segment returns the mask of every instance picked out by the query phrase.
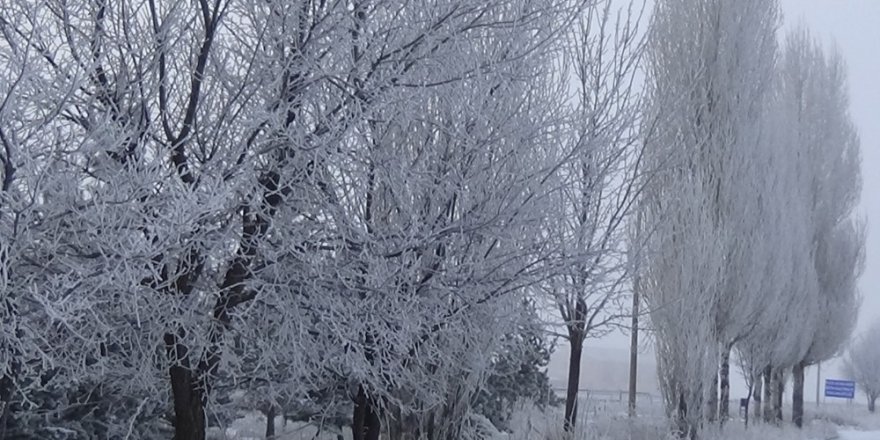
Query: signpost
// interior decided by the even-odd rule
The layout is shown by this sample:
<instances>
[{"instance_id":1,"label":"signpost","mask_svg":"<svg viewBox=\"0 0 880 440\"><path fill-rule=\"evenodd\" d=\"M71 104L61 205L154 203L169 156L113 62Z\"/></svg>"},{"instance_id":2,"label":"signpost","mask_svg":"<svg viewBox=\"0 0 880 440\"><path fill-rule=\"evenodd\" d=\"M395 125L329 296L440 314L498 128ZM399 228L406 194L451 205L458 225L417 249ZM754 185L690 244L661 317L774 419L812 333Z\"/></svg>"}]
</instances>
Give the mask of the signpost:
<instances>
[{"instance_id":1,"label":"signpost","mask_svg":"<svg viewBox=\"0 0 880 440\"><path fill-rule=\"evenodd\" d=\"M855 395L855 385L854 381L844 380L826 379L825 384L825 397L829 397L853 399Z\"/></svg>"}]
</instances>

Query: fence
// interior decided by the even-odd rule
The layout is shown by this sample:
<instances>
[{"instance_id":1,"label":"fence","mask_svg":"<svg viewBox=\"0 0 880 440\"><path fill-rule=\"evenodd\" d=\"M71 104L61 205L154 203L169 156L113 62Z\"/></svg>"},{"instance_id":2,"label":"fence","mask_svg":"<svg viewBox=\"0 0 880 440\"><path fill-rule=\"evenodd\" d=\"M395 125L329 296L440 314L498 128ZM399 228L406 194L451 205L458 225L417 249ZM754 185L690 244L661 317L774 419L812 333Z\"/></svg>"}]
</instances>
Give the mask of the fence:
<instances>
[{"instance_id":1,"label":"fence","mask_svg":"<svg viewBox=\"0 0 880 440\"><path fill-rule=\"evenodd\" d=\"M580 389L578 393L578 412L589 417L602 416L627 416L629 391L621 390ZM641 416L660 417L664 416L663 400L660 396L639 391L636 395L636 413ZM555 388L554 392L561 397L565 396L566 390L561 388Z\"/></svg>"}]
</instances>

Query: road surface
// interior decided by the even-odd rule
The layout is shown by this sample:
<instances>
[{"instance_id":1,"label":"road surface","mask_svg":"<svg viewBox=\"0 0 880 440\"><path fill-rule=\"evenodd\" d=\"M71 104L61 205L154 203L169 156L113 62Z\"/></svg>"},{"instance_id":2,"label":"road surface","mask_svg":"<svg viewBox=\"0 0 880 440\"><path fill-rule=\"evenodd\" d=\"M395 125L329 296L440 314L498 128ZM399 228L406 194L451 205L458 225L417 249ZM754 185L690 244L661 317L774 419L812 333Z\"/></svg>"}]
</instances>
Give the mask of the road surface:
<instances>
[{"instance_id":1,"label":"road surface","mask_svg":"<svg viewBox=\"0 0 880 440\"><path fill-rule=\"evenodd\" d=\"M880 431L863 431L846 430L842 431L839 431L839 440L880 440Z\"/></svg>"}]
</instances>

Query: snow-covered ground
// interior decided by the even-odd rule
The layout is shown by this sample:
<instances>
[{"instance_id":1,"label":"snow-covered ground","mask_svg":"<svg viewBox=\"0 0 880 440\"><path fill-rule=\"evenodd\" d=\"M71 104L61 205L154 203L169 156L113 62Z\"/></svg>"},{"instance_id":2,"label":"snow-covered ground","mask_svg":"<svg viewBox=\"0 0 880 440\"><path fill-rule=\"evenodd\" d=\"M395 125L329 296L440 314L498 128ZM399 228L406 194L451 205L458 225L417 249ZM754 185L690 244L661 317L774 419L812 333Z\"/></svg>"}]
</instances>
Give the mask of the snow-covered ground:
<instances>
[{"instance_id":1,"label":"snow-covered ground","mask_svg":"<svg viewBox=\"0 0 880 440\"><path fill-rule=\"evenodd\" d=\"M868 431L846 430L840 430L839 433L839 440L876 440L880 439L880 431Z\"/></svg>"},{"instance_id":2,"label":"snow-covered ground","mask_svg":"<svg viewBox=\"0 0 880 440\"><path fill-rule=\"evenodd\" d=\"M732 421L721 431L707 431L703 438L711 440L880 440L880 415L868 413L863 407L855 405L825 405L819 408L807 408L805 429L798 429L787 423L783 427L761 424L754 424L746 428L740 419ZM606 400L602 401L582 401L578 420L579 428L574 440L665 440L674 438L668 433L660 402L647 400L639 404L639 417L631 419L626 416L625 403ZM496 433L484 440L558 440L563 438L561 430L562 422L561 409L543 412L531 407L524 407L515 413L510 433ZM246 414L224 430L213 429L210 438L217 440L262 440L265 429L265 418L256 412ZM338 432L333 429L325 429L318 436L316 427L298 423L282 424L280 417L276 421L277 440L337 440ZM349 429L343 429L343 440L351 439Z\"/></svg>"},{"instance_id":3,"label":"snow-covered ground","mask_svg":"<svg viewBox=\"0 0 880 440\"><path fill-rule=\"evenodd\" d=\"M216 428L210 428L208 435L209 440L263 440L266 426L266 418L257 411L247 413L224 429ZM282 418L278 417L275 421L276 440L337 440L338 431L331 427L320 427L299 422L293 422L283 423ZM347 440L351 439L351 432L346 427L343 431L343 438Z\"/></svg>"}]
</instances>

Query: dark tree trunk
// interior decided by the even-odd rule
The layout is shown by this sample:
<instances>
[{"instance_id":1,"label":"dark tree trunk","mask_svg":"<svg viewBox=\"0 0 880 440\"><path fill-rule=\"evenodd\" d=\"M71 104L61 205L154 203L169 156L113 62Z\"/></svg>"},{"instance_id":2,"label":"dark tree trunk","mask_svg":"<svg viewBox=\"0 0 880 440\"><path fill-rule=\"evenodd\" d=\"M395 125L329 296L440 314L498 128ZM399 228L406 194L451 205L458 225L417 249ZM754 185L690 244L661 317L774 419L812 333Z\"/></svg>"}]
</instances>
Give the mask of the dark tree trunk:
<instances>
[{"instance_id":1,"label":"dark tree trunk","mask_svg":"<svg viewBox=\"0 0 880 440\"><path fill-rule=\"evenodd\" d=\"M10 375L7 374L0 377L0 439L6 438L7 430L11 430L12 410L12 400L13 380Z\"/></svg>"},{"instance_id":2,"label":"dark tree trunk","mask_svg":"<svg viewBox=\"0 0 880 440\"><path fill-rule=\"evenodd\" d=\"M377 410L371 399L366 394L362 385L359 389L355 404L353 417L352 430L353 440L379 440L381 428L379 415Z\"/></svg>"},{"instance_id":3,"label":"dark tree trunk","mask_svg":"<svg viewBox=\"0 0 880 440\"><path fill-rule=\"evenodd\" d=\"M367 420L368 424L364 440L379 440L381 431L381 424L377 409L368 399L368 403Z\"/></svg>"},{"instance_id":4,"label":"dark tree trunk","mask_svg":"<svg viewBox=\"0 0 880 440\"><path fill-rule=\"evenodd\" d=\"M639 311L640 303L639 295L640 283L637 269L633 283L633 296L631 326L630 356L629 375L628 415L631 418L636 416L637 381L638 349L638 341Z\"/></svg>"},{"instance_id":5,"label":"dark tree trunk","mask_svg":"<svg viewBox=\"0 0 880 440\"><path fill-rule=\"evenodd\" d=\"M353 440L363 440L364 436L366 419L366 407L364 391L362 387L359 387L358 394L356 398L352 418L352 425L351 427Z\"/></svg>"},{"instance_id":6,"label":"dark tree trunk","mask_svg":"<svg viewBox=\"0 0 880 440\"><path fill-rule=\"evenodd\" d=\"M170 362L169 373L171 383L173 404L175 418L174 423L174 440L206 440L206 426L204 402L202 388L198 378L194 376L189 364L187 348L181 343L175 335L169 333L164 336L169 362Z\"/></svg>"},{"instance_id":7,"label":"dark tree trunk","mask_svg":"<svg viewBox=\"0 0 880 440\"><path fill-rule=\"evenodd\" d=\"M435 431L436 423L435 425L436 419L434 410L429 414L429 419L426 431L427 431L427 440L434 440L436 437Z\"/></svg>"},{"instance_id":8,"label":"dark tree trunk","mask_svg":"<svg viewBox=\"0 0 880 440\"><path fill-rule=\"evenodd\" d=\"M8 433L16 429L16 421L15 414L21 410L20 406L14 402L14 396L16 387L15 383L20 374L20 350L14 348L8 347L6 353L9 360L7 367L0 377L0 439L6 439ZM15 303L15 298L13 294L9 294L6 299L5 304L7 315L12 317L16 317L18 313ZM17 338L25 338L24 331L16 324L14 333ZM5 264L4 260L0 258L0 264ZM7 173L7 178L11 175Z\"/></svg>"},{"instance_id":9,"label":"dark tree trunk","mask_svg":"<svg viewBox=\"0 0 880 440\"><path fill-rule=\"evenodd\" d=\"M875 402L877 398L876 394L871 396L869 396L868 401L868 408L869 412L874 413L875 411Z\"/></svg>"},{"instance_id":10,"label":"dark tree trunk","mask_svg":"<svg viewBox=\"0 0 880 440\"><path fill-rule=\"evenodd\" d=\"M754 380L754 391L752 395L753 404L753 413L755 420L760 421L762 416L762 403L763 381L763 377L760 373Z\"/></svg>"},{"instance_id":11,"label":"dark tree trunk","mask_svg":"<svg viewBox=\"0 0 880 440\"><path fill-rule=\"evenodd\" d=\"M685 439L696 440L696 427L692 425L688 417L688 408L684 393L685 392L679 392L677 410L677 418L676 422L678 429L677 436L683 440Z\"/></svg>"},{"instance_id":12,"label":"dark tree trunk","mask_svg":"<svg viewBox=\"0 0 880 440\"><path fill-rule=\"evenodd\" d=\"M783 422L783 407L784 381L783 370L779 369L776 369L773 374L774 393L773 406L774 417L777 423Z\"/></svg>"},{"instance_id":13,"label":"dark tree trunk","mask_svg":"<svg viewBox=\"0 0 880 440\"><path fill-rule=\"evenodd\" d=\"M275 422L276 410L275 406L270 404L267 409L265 413L266 419L266 423L265 436L266 440L270 440L274 439L275 435Z\"/></svg>"},{"instance_id":14,"label":"dark tree trunk","mask_svg":"<svg viewBox=\"0 0 880 440\"><path fill-rule=\"evenodd\" d=\"M796 364L793 370L792 406L792 421L798 428L802 428L803 424L804 408L804 374L805 366L803 362Z\"/></svg>"},{"instance_id":15,"label":"dark tree trunk","mask_svg":"<svg viewBox=\"0 0 880 440\"><path fill-rule=\"evenodd\" d=\"M400 408L389 409L391 419L386 426L387 438L389 440L402 440L404 437L404 433L407 429L405 426L406 422Z\"/></svg>"},{"instance_id":16,"label":"dark tree trunk","mask_svg":"<svg viewBox=\"0 0 880 440\"><path fill-rule=\"evenodd\" d=\"M763 419L766 424L772 422L774 414L773 409L773 388L772 378L773 372L772 367L767 366L763 373L764 389L763 410Z\"/></svg>"},{"instance_id":17,"label":"dark tree trunk","mask_svg":"<svg viewBox=\"0 0 880 440\"><path fill-rule=\"evenodd\" d=\"M718 412L718 389L719 385L718 374L718 363L713 366L713 376L710 388L708 399L706 403L706 420L711 423L715 422L717 420Z\"/></svg>"},{"instance_id":18,"label":"dark tree trunk","mask_svg":"<svg viewBox=\"0 0 880 440\"><path fill-rule=\"evenodd\" d=\"M678 431L679 437L683 439L687 437L688 428L686 419L687 413L687 404L683 393L679 393L678 405L677 412L678 412L676 421L678 425Z\"/></svg>"},{"instance_id":19,"label":"dark tree trunk","mask_svg":"<svg viewBox=\"0 0 880 440\"><path fill-rule=\"evenodd\" d=\"M174 427L175 431L174 440L205 440L206 434L205 429L206 425L204 407L198 385L193 377L189 369L179 366L171 366L170 371L174 411L175 415Z\"/></svg>"},{"instance_id":20,"label":"dark tree trunk","mask_svg":"<svg viewBox=\"0 0 880 440\"><path fill-rule=\"evenodd\" d=\"M576 425L579 385L580 367L583 348L583 338L575 332L575 337L570 337L570 344L571 348L570 353L564 417L564 428L565 432L573 432Z\"/></svg>"},{"instance_id":21,"label":"dark tree trunk","mask_svg":"<svg viewBox=\"0 0 880 440\"><path fill-rule=\"evenodd\" d=\"M721 355L720 376L720 385L719 420L722 425L730 418L730 411L729 407L730 401L730 380L729 376L730 370L730 356L731 346L724 347Z\"/></svg>"},{"instance_id":22,"label":"dark tree trunk","mask_svg":"<svg viewBox=\"0 0 880 440\"><path fill-rule=\"evenodd\" d=\"M750 410L749 406L754 394L754 384L750 384L748 388L748 394L745 400L744 417L744 427L748 428L750 416Z\"/></svg>"}]
</instances>

